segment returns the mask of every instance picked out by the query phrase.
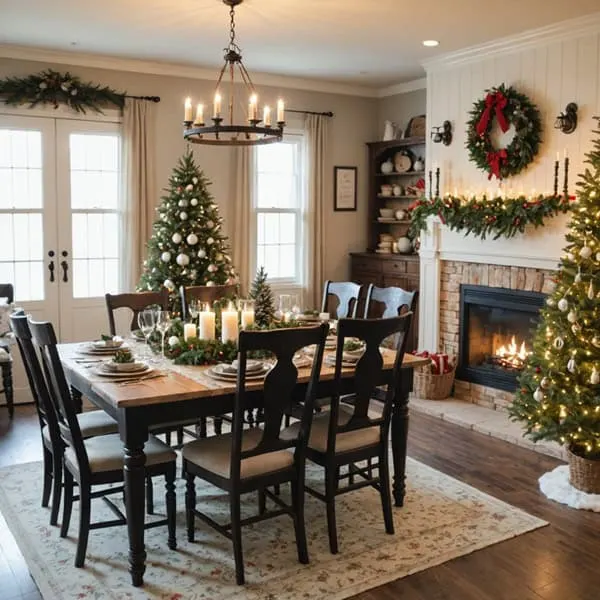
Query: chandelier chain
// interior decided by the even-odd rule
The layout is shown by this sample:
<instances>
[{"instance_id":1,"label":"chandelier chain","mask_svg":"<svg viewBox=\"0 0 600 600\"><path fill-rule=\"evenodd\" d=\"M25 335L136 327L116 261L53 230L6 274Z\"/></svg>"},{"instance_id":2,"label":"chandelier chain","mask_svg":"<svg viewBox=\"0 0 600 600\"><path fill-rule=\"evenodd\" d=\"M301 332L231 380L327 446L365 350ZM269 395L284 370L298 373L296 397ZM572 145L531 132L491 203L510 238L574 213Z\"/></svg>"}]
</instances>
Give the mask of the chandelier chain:
<instances>
[{"instance_id":1,"label":"chandelier chain","mask_svg":"<svg viewBox=\"0 0 600 600\"><path fill-rule=\"evenodd\" d=\"M235 10L233 4L230 8L230 47L238 48L237 47L235 43Z\"/></svg>"}]
</instances>

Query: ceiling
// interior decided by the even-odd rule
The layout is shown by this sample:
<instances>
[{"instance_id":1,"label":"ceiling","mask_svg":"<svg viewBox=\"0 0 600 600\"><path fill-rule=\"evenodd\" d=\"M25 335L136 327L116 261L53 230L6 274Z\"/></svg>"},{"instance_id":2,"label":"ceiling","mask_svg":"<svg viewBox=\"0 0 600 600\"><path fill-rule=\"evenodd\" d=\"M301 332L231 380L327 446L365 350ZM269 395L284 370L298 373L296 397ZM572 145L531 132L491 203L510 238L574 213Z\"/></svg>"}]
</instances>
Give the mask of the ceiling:
<instances>
[{"instance_id":1,"label":"ceiling","mask_svg":"<svg viewBox=\"0 0 600 600\"><path fill-rule=\"evenodd\" d=\"M236 10L237 40L243 51L245 65L250 71L355 84L377 88L415 79L425 75L419 62L434 56L598 11L598 0L503 0L501 5L473 0L247 0ZM219 0L105 0L98 2L75 0L0 0L0 40L4 43L205 67L218 67L222 62L222 51L228 40L228 8ZM421 43L425 39L440 40L439 48L424 48Z\"/></svg>"}]
</instances>

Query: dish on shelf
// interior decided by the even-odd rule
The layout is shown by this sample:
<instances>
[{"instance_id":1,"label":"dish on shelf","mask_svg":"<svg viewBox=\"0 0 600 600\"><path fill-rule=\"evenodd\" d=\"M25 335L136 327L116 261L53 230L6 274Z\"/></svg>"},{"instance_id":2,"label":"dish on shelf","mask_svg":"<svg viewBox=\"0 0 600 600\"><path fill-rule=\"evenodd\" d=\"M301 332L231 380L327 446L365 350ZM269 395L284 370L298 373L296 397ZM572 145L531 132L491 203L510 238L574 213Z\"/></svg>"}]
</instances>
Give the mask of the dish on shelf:
<instances>
[{"instance_id":1,"label":"dish on shelf","mask_svg":"<svg viewBox=\"0 0 600 600\"><path fill-rule=\"evenodd\" d=\"M413 160L410 151L406 150L398 151L394 156L394 167L396 172L401 173L406 173L410 171L413 164Z\"/></svg>"},{"instance_id":2,"label":"dish on shelf","mask_svg":"<svg viewBox=\"0 0 600 600\"><path fill-rule=\"evenodd\" d=\"M391 208L381 208L379 209L380 217L382 218L389 219L393 219L394 217L395 210Z\"/></svg>"}]
</instances>

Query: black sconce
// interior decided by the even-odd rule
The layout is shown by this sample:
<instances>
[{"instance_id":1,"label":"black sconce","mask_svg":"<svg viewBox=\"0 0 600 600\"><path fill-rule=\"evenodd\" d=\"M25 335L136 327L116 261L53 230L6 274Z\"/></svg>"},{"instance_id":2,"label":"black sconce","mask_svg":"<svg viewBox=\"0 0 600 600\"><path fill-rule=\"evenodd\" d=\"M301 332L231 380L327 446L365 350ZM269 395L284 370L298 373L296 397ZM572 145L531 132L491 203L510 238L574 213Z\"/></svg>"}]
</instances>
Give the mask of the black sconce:
<instances>
[{"instance_id":1,"label":"black sconce","mask_svg":"<svg viewBox=\"0 0 600 600\"><path fill-rule=\"evenodd\" d=\"M450 121L446 120L441 127L433 127L431 133L431 138L434 143L442 143L446 146L450 145L452 141L452 125Z\"/></svg>"},{"instance_id":2,"label":"black sconce","mask_svg":"<svg viewBox=\"0 0 600 600\"><path fill-rule=\"evenodd\" d=\"M577 115L578 107L576 103L570 103L566 105L565 113L561 112L556 119L554 127L566 134L570 134L574 132L577 126Z\"/></svg>"}]
</instances>

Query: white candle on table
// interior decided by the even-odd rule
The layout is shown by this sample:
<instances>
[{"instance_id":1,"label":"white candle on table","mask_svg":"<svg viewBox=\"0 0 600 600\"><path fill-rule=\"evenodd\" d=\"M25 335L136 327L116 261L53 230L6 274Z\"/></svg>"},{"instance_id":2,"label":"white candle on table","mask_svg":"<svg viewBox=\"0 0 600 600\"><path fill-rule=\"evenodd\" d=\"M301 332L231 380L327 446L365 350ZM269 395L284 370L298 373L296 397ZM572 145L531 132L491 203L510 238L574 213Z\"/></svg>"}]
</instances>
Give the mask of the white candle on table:
<instances>
[{"instance_id":1,"label":"white candle on table","mask_svg":"<svg viewBox=\"0 0 600 600\"><path fill-rule=\"evenodd\" d=\"M198 103L197 106L196 115L194 123L200 125L204 124L204 107L202 103Z\"/></svg>"},{"instance_id":2,"label":"white candle on table","mask_svg":"<svg viewBox=\"0 0 600 600\"><path fill-rule=\"evenodd\" d=\"M223 343L230 341L237 342L238 336L238 313L230 302L228 309L221 312L221 330L222 334L221 337Z\"/></svg>"},{"instance_id":3,"label":"white candle on table","mask_svg":"<svg viewBox=\"0 0 600 600\"><path fill-rule=\"evenodd\" d=\"M271 111L269 106L264 106L263 113L263 119L264 125L268 127L271 126Z\"/></svg>"},{"instance_id":4,"label":"white candle on table","mask_svg":"<svg viewBox=\"0 0 600 600\"><path fill-rule=\"evenodd\" d=\"M277 121L279 122L283 122L285 121L284 110L284 101L280 98L277 102Z\"/></svg>"},{"instance_id":5,"label":"white candle on table","mask_svg":"<svg viewBox=\"0 0 600 600\"><path fill-rule=\"evenodd\" d=\"M290 312L285 312L284 315L284 321L285 323L289 323L290 322L292 313Z\"/></svg>"},{"instance_id":6,"label":"white candle on table","mask_svg":"<svg viewBox=\"0 0 600 600\"><path fill-rule=\"evenodd\" d=\"M199 337L203 340L211 340L215 339L215 313L209 310L204 310L199 313L199 327L200 333Z\"/></svg>"},{"instance_id":7,"label":"white candle on table","mask_svg":"<svg viewBox=\"0 0 600 600\"><path fill-rule=\"evenodd\" d=\"M185 98L184 109L184 121L188 122L193 120L192 119L192 102L190 97Z\"/></svg>"},{"instance_id":8,"label":"white candle on table","mask_svg":"<svg viewBox=\"0 0 600 600\"><path fill-rule=\"evenodd\" d=\"M243 330L253 325L255 321L255 315L254 308L246 308L241 311L241 326Z\"/></svg>"},{"instance_id":9,"label":"white candle on table","mask_svg":"<svg viewBox=\"0 0 600 600\"><path fill-rule=\"evenodd\" d=\"M196 325L193 323L185 323L184 326L184 339L186 342L191 338L196 338L197 336L197 332Z\"/></svg>"},{"instance_id":10,"label":"white candle on table","mask_svg":"<svg viewBox=\"0 0 600 600\"><path fill-rule=\"evenodd\" d=\"M214 97L214 118L220 118L221 112L221 97L220 93L217 92Z\"/></svg>"}]
</instances>

